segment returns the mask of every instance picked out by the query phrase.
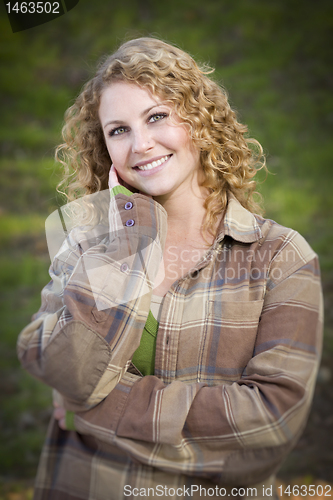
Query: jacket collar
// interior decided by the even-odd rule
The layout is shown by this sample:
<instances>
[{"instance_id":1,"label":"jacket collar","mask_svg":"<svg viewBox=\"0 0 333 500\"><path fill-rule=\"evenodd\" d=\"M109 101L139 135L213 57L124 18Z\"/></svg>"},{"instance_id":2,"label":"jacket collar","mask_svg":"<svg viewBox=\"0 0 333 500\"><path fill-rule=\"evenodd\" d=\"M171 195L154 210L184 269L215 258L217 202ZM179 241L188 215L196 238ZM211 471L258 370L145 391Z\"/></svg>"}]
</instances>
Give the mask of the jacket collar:
<instances>
[{"instance_id":1,"label":"jacket collar","mask_svg":"<svg viewBox=\"0 0 333 500\"><path fill-rule=\"evenodd\" d=\"M255 215L244 208L232 193L228 193L228 201L225 214L221 221L217 235L217 241L221 241L226 235L237 241L244 243L252 243L259 240L262 236L261 230Z\"/></svg>"}]
</instances>

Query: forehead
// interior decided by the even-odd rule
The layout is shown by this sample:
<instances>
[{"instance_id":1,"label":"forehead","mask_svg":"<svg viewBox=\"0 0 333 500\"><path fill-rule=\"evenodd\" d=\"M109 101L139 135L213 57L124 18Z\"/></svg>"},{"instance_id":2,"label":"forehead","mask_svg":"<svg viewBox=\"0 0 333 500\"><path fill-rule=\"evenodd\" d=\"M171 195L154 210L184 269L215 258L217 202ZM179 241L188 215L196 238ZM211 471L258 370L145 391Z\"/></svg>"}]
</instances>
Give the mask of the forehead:
<instances>
[{"instance_id":1,"label":"forehead","mask_svg":"<svg viewBox=\"0 0 333 500\"><path fill-rule=\"evenodd\" d=\"M116 112L125 111L131 108L133 112L136 110L142 110L150 106L151 107L162 103L162 99L158 96L154 95L146 88L138 85L139 84L120 81L112 83L105 88L101 94L99 110L100 117L107 109L110 112Z\"/></svg>"}]
</instances>

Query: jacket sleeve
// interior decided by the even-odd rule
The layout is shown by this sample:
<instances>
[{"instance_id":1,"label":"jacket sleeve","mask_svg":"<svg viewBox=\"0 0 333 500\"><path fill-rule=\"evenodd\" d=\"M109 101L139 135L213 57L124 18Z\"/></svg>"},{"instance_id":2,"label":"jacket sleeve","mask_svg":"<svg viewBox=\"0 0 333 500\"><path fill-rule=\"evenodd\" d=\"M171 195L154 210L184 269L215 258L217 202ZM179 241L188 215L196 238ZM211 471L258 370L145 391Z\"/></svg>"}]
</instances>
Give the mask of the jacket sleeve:
<instances>
[{"instance_id":1,"label":"jacket sleeve","mask_svg":"<svg viewBox=\"0 0 333 500\"><path fill-rule=\"evenodd\" d=\"M38 313L33 316L32 321L20 334L17 345L18 356L23 367L33 375L58 391L64 398L67 409L75 411L90 408L104 399L115 386L128 367L132 356L139 343L149 310L151 290L163 255L163 236L166 232L166 213L162 207L144 195L136 194L130 196L119 194L108 200L107 225L100 223L92 227L75 227L69 234L54 259L50 268L51 282L42 290L42 305Z\"/></svg>"},{"instance_id":2,"label":"jacket sleeve","mask_svg":"<svg viewBox=\"0 0 333 500\"><path fill-rule=\"evenodd\" d=\"M207 477L218 483L239 485L251 484L264 480L276 471L303 429L310 408L321 352L322 330L322 298L317 257L300 236L296 234L281 250L271 263L263 307L255 344L254 354L237 383L210 386L200 383L186 384L176 380L167 385L155 376L138 377L125 372L114 390L95 409L75 414L75 426L78 432L89 434L122 448L139 461L170 472ZM300 251L298 261L291 264L283 256L290 248L297 249L306 248L305 252Z\"/></svg>"}]
</instances>

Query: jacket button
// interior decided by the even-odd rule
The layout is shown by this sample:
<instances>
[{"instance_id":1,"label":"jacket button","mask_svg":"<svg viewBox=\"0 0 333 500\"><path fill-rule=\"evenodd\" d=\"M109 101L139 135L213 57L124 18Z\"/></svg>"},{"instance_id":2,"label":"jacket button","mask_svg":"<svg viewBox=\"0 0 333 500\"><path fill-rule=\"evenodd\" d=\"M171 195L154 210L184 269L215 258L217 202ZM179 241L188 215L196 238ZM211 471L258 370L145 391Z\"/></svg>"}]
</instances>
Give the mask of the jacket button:
<instances>
[{"instance_id":1,"label":"jacket button","mask_svg":"<svg viewBox=\"0 0 333 500\"><path fill-rule=\"evenodd\" d=\"M128 264L126 263L122 263L124 264L121 264L120 270L123 272L127 272L129 268Z\"/></svg>"},{"instance_id":2,"label":"jacket button","mask_svg":"<svg viewBox=\"0 0 333 500\"><path fill-rule=\"evenodd\" d=\"M126 221L125 225L128 227L130 227L134 225L135 223L136 222L132 219L130 219Z\"/></svg>"},{"instance_id":3,"label":"jacket button","mask_svg":"<svg viewBox=\"0 0 333 500\"><path fill-rule=\"evenodd\" d=\"M132 209L133 205L133 203L129 201L129 202L126 203L124 207L126 209L124 210L128 210Z\"/></svg>"}]
</instances>

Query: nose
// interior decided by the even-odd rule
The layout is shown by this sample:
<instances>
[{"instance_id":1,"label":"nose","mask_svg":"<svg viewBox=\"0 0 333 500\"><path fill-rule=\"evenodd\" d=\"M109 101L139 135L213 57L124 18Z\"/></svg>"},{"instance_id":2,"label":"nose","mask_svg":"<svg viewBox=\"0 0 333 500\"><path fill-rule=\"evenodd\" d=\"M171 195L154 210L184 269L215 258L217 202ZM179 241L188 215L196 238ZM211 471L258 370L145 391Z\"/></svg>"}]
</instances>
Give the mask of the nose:
<instances>
[{"instance_id":1,"label":"nose","mask_svg":"<svg viewBox=\"0 0 333 500\"><path fill-rule=\"evenodd\" d=\"M141 128L136 130L133 130L132 148L132 152L135 153L140 153L140 154L144 153L148 151L154 147L154 141L149 131L144 127Z\"/></svg>"}]
</instances>

